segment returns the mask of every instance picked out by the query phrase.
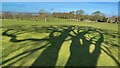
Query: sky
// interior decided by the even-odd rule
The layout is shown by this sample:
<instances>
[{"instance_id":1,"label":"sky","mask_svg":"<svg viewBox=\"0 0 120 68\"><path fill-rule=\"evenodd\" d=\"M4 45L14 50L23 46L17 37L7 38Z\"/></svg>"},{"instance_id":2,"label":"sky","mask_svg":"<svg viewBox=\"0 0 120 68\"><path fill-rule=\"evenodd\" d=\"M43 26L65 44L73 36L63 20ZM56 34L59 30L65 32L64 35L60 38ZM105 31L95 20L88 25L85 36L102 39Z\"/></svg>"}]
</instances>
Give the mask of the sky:
<instances>
[{"instance_id":1,"label":"sky","mask_svg":"<svg viewBox=\"0 0 120 68\"><path fill-rule=\"evenodd\" d=\"M47 11L54 12L67 12L79 10L84 10L85 12L85 14L90 14L96 11L100 11L106 15L108 16L117 15L118 15L118 2L3 2L2 5L2 11L6 11L17 12L31 12L35 13L41 11L39 10L43 9Z\"/></svg>"},{"instance_id":2,"label":"sky","mask_svg":"<svg viewBox=\"0 0 120 68\"><path fill-rule=\"evenodd\" d=\"M4 2L119 2L119 0L1 0Z\"/></svg>"}]
</instances>

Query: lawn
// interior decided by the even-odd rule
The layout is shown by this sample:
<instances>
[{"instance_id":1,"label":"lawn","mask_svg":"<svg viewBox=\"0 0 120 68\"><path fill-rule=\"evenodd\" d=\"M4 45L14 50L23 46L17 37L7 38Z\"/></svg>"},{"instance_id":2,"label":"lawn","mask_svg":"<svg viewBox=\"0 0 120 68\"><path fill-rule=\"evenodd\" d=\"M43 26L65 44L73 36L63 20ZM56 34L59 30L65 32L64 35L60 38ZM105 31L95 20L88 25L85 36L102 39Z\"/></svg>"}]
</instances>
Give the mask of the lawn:
<instances>
[{"instance_id":1,"label":"lawn","mask_svg":"<svg viewBox=\"0 0 120 68\"><path fill-rule=\"evenodd\" d=\"M74 21L70 20L60 19L55 18L57 19L50 19L50 20L46 22L42 21L24 20L6 19L2 21L2 26L0 29L2 29L2 65L0 66L119 66L120 64L118 60L118 56L119 52L118 51L118 47L120 47L118 43L118 38L120 38L118 32L118 24L104 23L92 22L94 23L84 22Z\"/></svg>"}]
</instances>

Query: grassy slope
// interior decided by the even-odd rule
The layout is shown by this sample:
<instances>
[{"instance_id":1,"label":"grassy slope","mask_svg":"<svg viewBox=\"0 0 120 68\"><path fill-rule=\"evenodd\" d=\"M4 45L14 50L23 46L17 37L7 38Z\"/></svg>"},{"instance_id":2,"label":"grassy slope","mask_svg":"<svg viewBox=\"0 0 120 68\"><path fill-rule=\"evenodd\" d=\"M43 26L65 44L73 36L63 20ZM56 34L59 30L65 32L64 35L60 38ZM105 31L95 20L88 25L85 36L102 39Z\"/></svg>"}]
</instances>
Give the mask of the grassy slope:
<instances>
[{"instance_id":1,"label":"grassy slope","mask_svg":"<svg viewBox=\"0 0 120 68\"><path fill-rule=\"evenodd\" d=\"M47 22L41 21L35 21L21 20L14 20L8 19L10 20L3 20L3 24L1 25L5 26L16 25L41 25L39 26L46 25L74 25L85 26L89 26L97 28L105 29L109 30L113 30L118 31L118 25L117 24L103 23L92 23L84 22L72 21L61 19L54 19Z\"/></svg>"},{"instance_id":2,"label":"grassy slope","mask_svg":"<svg viewBox=\"0 0 120 68\"><path fill-rule=\"evenodd\" d=\"M81 22L71 21L59 19L54 19L54 20L46 22L42 21L34 21L22 20L24 21L18 20L3 20L3 32L8 29L12 28L14 30L7 32L10 34L16 35L17 37L17 39L37 38L38 39L43 38L49 35L49 32L44 32L44 29L42 33L41 32L42 29L40 29L37 26L38 30L36 31L32 29L34 29L32 25L42 26L57 25L74 25L85 26L89 26L97 28L99 28L106 31L108 30L108 34L110 33L111 34L117 33L118 29L118 28L117 24L99 23L93 23ZM42 48L42 46L46 45L47 41L43 42L37 41L31 41L29 40L21 42L11 42L10 39L12 38L5 36L3 36L3 40L2 41L3 45L2 50L3 48L3 61L7 61L2 65L7 66L5 65L24 66L28 66L32 65L35 60L41 55L42 51L48 47L49 47L49 44L46 46ZM58 66L64 66L66 63L70 55L70 51L69 50L71 41L67 41L63 43L58 54L59 54L56 64ZM108 47L111 52L111 53L115 58L116 59L118 59L118 51L116 47L111 45L115 44L118 45L118 38L115 37L115 38L110 35L105 35L104 34L105 39L104 40L109 43L107 44L103 43L102 45L104 45ZM110 65L112 66L116 66L116 64L113 58L112 58L107 54L103 51L101 50L102 52L99 57L98 59L97 66L106 66ZM110 52L102 46L108 53ZM115 34L115 36L118 36L118 34ZM22 27L17 27L17 26L21 26ZM47 54L50 55L52 54ZM94 48L93 46L92 48ZM21 30L23 31L20 31ZM16 32L17 31L19 32ZM19 34L20 33L22 34Z\"/></svg>"}]
</instances>

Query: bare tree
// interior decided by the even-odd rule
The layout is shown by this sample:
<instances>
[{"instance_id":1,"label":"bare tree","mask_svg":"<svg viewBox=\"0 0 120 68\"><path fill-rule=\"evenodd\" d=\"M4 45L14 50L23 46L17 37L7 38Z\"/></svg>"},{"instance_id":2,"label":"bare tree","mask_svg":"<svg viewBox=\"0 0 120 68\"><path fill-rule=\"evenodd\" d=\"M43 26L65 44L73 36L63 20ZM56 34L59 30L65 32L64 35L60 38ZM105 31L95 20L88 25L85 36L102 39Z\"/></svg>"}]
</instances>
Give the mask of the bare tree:
<instances>
[{"instance_id":1,"label":"bare tree","mask_svg":"<svg viewBox=\"0 0 120 68\"><path fill-rule=\"evenodd\" d=\"M3 12L2 14L2 18L5 19L12 19L13 18L13 14L10 12Z\"/></svg>"},{"instance_id":2,"label":"bare tree","mask_svg":"<svg viewBox=\"0 0 120 68\"><path fill-rule=\"evenodd\" d=\"M51 13L43 9L42 8L39 12L39 16L45 19L43 20L46 22L47 22L47 18L50 14Z\"/></svg>"}]
</instances>

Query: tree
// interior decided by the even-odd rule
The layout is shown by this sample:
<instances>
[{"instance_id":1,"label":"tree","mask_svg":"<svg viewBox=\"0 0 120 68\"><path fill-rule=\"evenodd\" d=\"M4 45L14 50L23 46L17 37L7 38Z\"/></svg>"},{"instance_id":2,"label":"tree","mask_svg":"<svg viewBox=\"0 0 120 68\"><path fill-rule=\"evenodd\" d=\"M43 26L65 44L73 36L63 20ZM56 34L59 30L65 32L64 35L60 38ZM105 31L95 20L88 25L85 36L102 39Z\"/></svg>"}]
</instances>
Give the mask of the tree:
<instances>
[{"instance_id":1,"label":"tree","mask_svg":"<svg viewBox=\"0 0 120 68\"><path fill-rule=\"evenodd\" d=\"M12 19L13 18L13 14L10 12L3 12L2 17L2 18L7 19Z\"/></svg>"},{"instance_id":2,"label":"tree","mask_svg":"<svg viewBox=\"0 0 120 68\"><path fill-rule=\"evenodd\" d=\"M31 13L25 13L24 16L25 17L28 19L29 19L33 16L32 15Z\"/></svg>"},{"instance_id":3,"label":"tree","mask_svg":"<svg viewBox=\"0 0 120 68\"><path fill-rule=\"evenodd\" d=\"M114 22L112 23L117 23L118 21L118 17L116 16L112 16L110 19Z\"/></svg>"},{"instance_id":4,"label":"tree","mask_svg":"<svg viewBox=\"0 0 120 68\"><path fill-rule=\"evenodd\" d=\"M76 13L77 14L83 15L84 13L84 11L82 10L77 10Z\"/></svg>"},{"instance_id":5,"label":"tree","mask_svg":"<svg viewBox=\"0 0 120 68\"><path fill-rule=\"evenodd\" d=\"M46 23L47 19L47 18L50 14L51 13L43 9L42 8L39 12L39 16L45 19L44 20Z\"/></svg>"},{"instance_id":6,"label":"tree","mask_svg":"<svg viewBox=\"0 0 120 68\"><path fill-rule=\"evenodd\" d=\"M84 17L84 11L82 10L77 10L76 13L76 17L77 19L82 21L82 20L86 19Z\"/></svg>"},{"instance_id":7,"label":"tree","mask_svg":"<svg viewBox=\"0 0 120 68\"><path fill-rule=\"evenodd\" d=\"M72 14L75 14L75 11L71 11L68 13Z\"/></svg>"},{"instance_id":8,"label":"tree","mask_svg":"<svg viewBox=\"0 0 120 68\"><path fill-rule=\"evenodd\" d=\"M14 16L15 19L21 19L21 20L25 19L25 15L24 17L25 14L21 13L15 13Z\"/></svg>"},{"instance_id":9,"label":"tree","mask_svg":"<svg viewBox=\"0 0 120 68\"><path fill-rule=\"evenodd\" d=\"M95 21L103 19L105 16L104 14L99 11L94 12L92 14L94 22Z\"/></svg>"}]
</instances>

